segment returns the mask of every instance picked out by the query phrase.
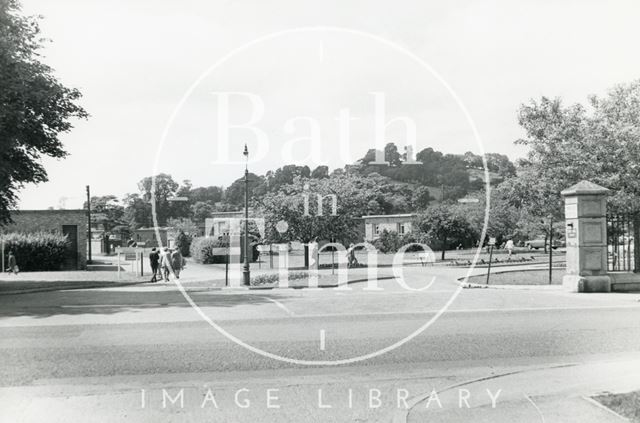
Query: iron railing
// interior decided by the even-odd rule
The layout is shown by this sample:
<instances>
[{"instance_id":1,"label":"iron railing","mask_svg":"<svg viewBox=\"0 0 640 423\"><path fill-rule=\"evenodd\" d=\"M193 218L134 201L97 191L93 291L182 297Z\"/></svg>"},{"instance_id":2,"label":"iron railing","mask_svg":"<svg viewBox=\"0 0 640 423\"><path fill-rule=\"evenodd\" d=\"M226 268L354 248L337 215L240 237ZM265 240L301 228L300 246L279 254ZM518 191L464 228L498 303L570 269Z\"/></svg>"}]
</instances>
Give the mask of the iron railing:
<instances>
[{"instance_id":1,"label":"iron railing","mask_svg":"<svg viewBox=\"0 0 640 423\"><path fill-rule=\"evenodd\" d=\"M611 214L606 216L607 230L607 271L634 271L635 264L634 253L634 221L636 220L633 215L627 214Z\"/></svg>"}]
</instances>

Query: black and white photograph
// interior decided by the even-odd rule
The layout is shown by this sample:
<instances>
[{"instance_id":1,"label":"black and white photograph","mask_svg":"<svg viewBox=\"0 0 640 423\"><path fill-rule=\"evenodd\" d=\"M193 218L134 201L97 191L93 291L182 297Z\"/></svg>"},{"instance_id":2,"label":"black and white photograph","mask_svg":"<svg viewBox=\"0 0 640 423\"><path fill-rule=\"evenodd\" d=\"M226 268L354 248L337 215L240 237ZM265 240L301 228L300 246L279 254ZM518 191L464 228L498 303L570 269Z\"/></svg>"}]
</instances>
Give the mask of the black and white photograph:
<instances>
[{"instance_id":1,"label":"black and white photograph","mask_svg":"<svg viewBox=\"0 0 640 423\"><path fill-rule=\"evenodd\" d=\"M0 0L0 423L224 422L399 423L640 423L640 2L633 0L345 0Z\"/></svg>"}]
</instances>

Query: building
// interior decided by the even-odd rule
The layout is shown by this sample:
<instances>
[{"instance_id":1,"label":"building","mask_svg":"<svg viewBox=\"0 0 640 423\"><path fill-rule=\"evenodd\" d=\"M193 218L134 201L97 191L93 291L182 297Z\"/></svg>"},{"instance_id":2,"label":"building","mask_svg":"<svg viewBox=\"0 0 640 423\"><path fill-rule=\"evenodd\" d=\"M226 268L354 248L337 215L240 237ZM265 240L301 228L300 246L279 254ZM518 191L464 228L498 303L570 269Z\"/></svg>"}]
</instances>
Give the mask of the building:
<instances>
[{"instance_id":1,"label":"building","mask_svg":"<svg viewBox=\"0 0 640 423\"><path fill-rule=\"evenodd\" d=\"M157 234L154 226L149 228L141 228L133 230L132 239L138 247L152 248L153 247L159 247L157 235L159 234L161 243L163 247L172 248L174 242L171 232L172 228L164 227L157 227ZM127 246L128 242L129 241L125 240L123 246Z\"/></svg>"},{"instance_id":2,"label":"building","mask_svg":"<svg viewBox=\"0 0 640 423\"><path fill-rule=\"evenodd\" d=\"M231 225L231 219L244 219L244 211L233 211L229 212L216 212L212 213L212 217L205 219L205 226L204 235L217 238L221 237L227 237L230 235Z\"/></svg>"},{"instance_id":3,"label":"building","mask_svg":"<svg viewBox=\"0 0 640 423\"><path fill-rule=\"evenodd\" d=\"M414 221L417 215L415 214L395 214L393 215L371 215L362 217L365 229L364 241L374 241L385 229L390 232L393 231L402 234L410 233L413 229Z\"/></svg>"},{"instance_id":4,"label":"building","mask_svg":"<svg viewBox=\"0 0 640 423\"><path fill-rule=\"evenodd\" d=\"M87 211L81 209L77 210L23 210L12 212L11 215L13 222L1 228L2 232L9 233L13 232L24 233L28 233L45 232L62 234L67 236L69 241L68 249L63 266L63 270L75 270L86 269L87 253L88 246L87 241Z\"/></svg>"}]
</instances>

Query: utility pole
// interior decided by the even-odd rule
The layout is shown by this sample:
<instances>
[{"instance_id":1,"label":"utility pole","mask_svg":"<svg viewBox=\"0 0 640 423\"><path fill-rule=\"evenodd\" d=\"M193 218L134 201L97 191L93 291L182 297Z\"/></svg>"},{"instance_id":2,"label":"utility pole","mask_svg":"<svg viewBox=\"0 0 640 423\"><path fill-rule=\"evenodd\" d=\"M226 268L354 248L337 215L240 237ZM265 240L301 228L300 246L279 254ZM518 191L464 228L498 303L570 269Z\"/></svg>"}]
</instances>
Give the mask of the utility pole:
<instances>
[{"instance_id":1,"label":"utility pole","mask_svg":"<svg viewBox=\"0 0 640 423\"><path fill-rule=\"evenodd\" d=\"M92 244L91 239L92 241L91 224L91 210L90 199L91 201L90 192L90 186L86 184L87 204L87 211L88 229L87 233L88 241L87 239L88 245L88 255L87 264L92 264Z\"/></svg>"},{"instance_id":2,"label":"utility pole","mask_svg":"<svg viewBox=\"0 0 640 423\"><path fill-rule=\"evenodd\" d=\"M553 240L553 216L549 214L549 275L548 280L549 284L552 284L552 262Z\"/></svg>"},{"instance_id":3,"label":"utility pole","mask_svg":"<svg viewBox=\"0 0 640 423\"><path fill-rule=\"evenodd\" d=\"M243 277L243 281L245 286L250 286L250 273L249 250L249 224L248 204L249 200L248 183L249 183L248 176L248 158L249 154L248 149L246 143L245 145L243 154L246 158L245 175L244 181L245 185L245 220L244 247L244 258Z\"/></svg>"}]
</instances>

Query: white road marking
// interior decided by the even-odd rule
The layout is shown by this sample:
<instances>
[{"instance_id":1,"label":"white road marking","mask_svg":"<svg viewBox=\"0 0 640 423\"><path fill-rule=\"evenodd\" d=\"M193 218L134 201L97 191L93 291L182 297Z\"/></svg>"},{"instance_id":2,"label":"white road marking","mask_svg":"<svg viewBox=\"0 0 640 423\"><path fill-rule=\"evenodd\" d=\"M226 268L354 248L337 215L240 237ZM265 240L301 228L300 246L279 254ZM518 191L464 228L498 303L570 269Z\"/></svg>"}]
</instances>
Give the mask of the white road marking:
<instances>
[{"instance_id":1,"label":"white road marking","mask_svg":"<svg viewBox=\"0 0 640 423\"><path fill-rule=\"evenodd\" d=\"M295 317L296 315L283 304L280 302L272 298L268 297L261 297L273 302L277 306L284 311L291 317Z\"/></svg>"},{"instance_id":2,"label":"white road marking","mask_svg":"<svg viewBox=\"0 0 640 423\"><path fill-rule=\"evenodd\" d=\"M545 419L544 416L539 408L535 402L529 396L525 394L525 398L533 405L541 419L542 423L545 423Z\"/></svg>"},{"instance_id":3,"label":"white road marking","mask_svg":"<svg viewBox=\"0 0 640 423\"><path fill-rule=\"evenodd\" d=\"M320 331L320 350L323 351L325 350L325 330L323 329L321 330Z\"/></svg>"}]
</instances>

